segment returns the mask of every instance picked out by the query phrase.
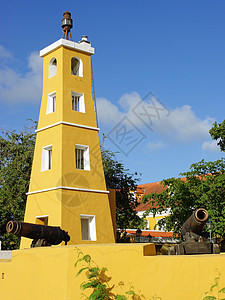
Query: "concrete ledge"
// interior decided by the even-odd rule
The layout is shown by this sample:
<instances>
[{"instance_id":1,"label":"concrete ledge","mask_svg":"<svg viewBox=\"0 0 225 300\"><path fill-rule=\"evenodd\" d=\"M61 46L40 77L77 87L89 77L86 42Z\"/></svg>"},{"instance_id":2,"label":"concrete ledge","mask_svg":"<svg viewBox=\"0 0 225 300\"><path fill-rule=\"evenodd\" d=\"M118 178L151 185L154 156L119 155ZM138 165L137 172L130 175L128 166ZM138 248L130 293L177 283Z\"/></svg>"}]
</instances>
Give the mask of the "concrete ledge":
<instances>
[{"instance_id":1,"label":"concrete ledge","mask_svg":"<svg viewBox=\"0 0 225 300\"><path fill-rule=\"evenodd\" d=\"M0 251L0 260L4 259L8 259L6 260L11 259L12 259L12 251Z\"/></svg>"}]
</instances>

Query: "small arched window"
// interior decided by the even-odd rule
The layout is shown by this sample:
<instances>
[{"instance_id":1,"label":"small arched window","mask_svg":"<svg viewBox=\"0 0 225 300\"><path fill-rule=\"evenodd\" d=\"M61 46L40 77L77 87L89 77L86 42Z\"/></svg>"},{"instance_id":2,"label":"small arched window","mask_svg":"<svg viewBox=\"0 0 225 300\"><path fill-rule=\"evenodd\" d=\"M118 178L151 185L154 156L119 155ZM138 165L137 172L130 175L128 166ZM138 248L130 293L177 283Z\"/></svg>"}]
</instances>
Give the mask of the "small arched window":
<instances>
[{"instance_id":1,"label":"small arched window","mask_svg":"<svg viewBox=\"0 0 225 300\"><path fill-rule=\"evenodd\" d=\"M49 66L49 78L50 78L56 75L57 73L57 62L56 58L52 58L50 61Z\"/></svg>"},{"instance_id":2,"label":"small arched window","mask_svg":"<svg viewBox=\"0 0 225 300\"><path fill-rule=\"evenodd\" d=\"M77 57L73 57L71 60L71 74L82 77L83 75L83 64L81 59Z\"/></svg>"}]
</instances>

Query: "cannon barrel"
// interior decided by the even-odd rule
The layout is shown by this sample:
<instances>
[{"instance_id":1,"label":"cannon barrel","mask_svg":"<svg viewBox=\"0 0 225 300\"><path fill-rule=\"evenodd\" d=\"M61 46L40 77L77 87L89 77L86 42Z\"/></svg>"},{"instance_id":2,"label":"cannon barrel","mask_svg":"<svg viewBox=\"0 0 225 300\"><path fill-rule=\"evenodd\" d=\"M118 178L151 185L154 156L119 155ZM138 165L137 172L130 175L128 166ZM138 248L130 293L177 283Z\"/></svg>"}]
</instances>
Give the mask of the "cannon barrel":
<instances>
[{"instance_id":1,"label":"cannon barrel","mask_svg":"<svg viewBox=\"0 0 225 300\"><path fill-rule=\"evenodd\" d=\"M57 245L61 243L63 241L65 241L66 245L67 243L70 239L70 237L67 232L63 230L59 227L50 226L28 223L16 221L9 221L6 226L7 233L11 233L21 237L21 236L35 240L43 239L47 241L49 245L50 244L53 245Z\"/></svg>"},{"instance_id":2,"label":"cannon barrel","mask_svg":"<svg viewBox=\"0 0 225 300\"><path fill-rule=\"evenodd\" d=\"M194 234L201 235L202 233L202 231L208 219L208 214L207 210L203 209L204 208L200 208L193 212L193 213L186 221L183 225L181 230L181 234L183 237L189 232L196 233Z\"/></svg>"}]
</instances>

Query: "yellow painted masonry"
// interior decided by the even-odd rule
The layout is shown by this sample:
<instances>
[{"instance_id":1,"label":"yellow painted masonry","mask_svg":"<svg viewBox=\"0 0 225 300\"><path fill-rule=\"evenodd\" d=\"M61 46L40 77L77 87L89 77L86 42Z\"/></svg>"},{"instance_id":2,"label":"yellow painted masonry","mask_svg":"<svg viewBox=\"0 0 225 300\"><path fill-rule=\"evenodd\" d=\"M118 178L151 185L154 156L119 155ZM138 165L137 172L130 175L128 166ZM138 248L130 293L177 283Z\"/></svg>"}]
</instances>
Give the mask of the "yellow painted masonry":
<instances>
[{"instance_id":1,"label":"yellow painted masonry","mask_svg":"<svg viewBox=\"0 0 225 300\"><path fill-rule=\"evenodd\" d=\"M110 207L112 200L109 204L109 193L106 188L101 156L97 126L92 96L91 79L91 52L81 49L79 45L75 47L73 42L63 40L59 40L57 46L51 45L49 51L44 49L43 60L43 91L37 133L33 162L24 221L32 223L38 223L37 217L45 217L49 226L60 226L63 230L68 231L71 238L69 244L94 243L115 243L115 222L112 218ZM84 104L82 109L72 108L72 97L73 93L83 94ZM83 167L78 168L76 164L77 156L75 147L83 147L87 154L83 160ZM71 61L74 56L78 59L83 72L78 75L71 74ZM29 248L31 240L22 237L20 248ZM56 74L49 78L51 61L55 61ZM49 96L55 92L55 105L49 102ZM87 220L91 226L87 232ZM51 149L50 155L45 149Z\"/></svg>"},{"instance_id":2,"label":"yellow painted masonry","mask_svg":"<svg viewBox=\"0 0 225 300\"><path fill-rule=\"evenodd\" d=\"M149 230L153 230L157 229L155 227L157 223L157 220L159 220L163 218L164 217L161 216L157 217L146 217L147 222L148 220Z\"/></svg>"},{"instance_id":3,"label":"yellow painted masonry","mask_svg":"<svg viewBox=\"0 0 225 300\"><path fill-rule=\"evenodd\" d=\"M96 122L92 97L91 82L91 55L61 46L61 47L49 53L43 57L43 87L42 100L38 125L38 129L40 129L60 121L63 121L96 127ZM72 107L71 94L73 92L84 93L85 101L85 113L76 112L71 109ZM79 57L83 63L83 77L77 76L71 74L71 61L72 57ZM48 94L52 93L56 91L56 105L54 113L46 114ZM52 58L57 58L57 74L49 79L49 64Z\"/></svg>"},{"instance_id":4,"label":"yellow painted masonry","mask_svg":"<svg viewBox=\"0 0 225 300\"><path fill-rule=\"evenodd\" d=\"M0 299L9 300L13 299L24 300L37 300L41 299L58 300L76 300L83 299L80 284L86 279L84 274L77 277L76 274L82 266L82 263L75 268L74 265L78 258L78 250L90 255L95 263L100 267L105 267L109 270L105 273L109 278L108 284L112 289L112 294L125 294L133 285L133 290L138 296L132 299L192 300L199 300L204 298L205 293L210 291L210 287L214 284L214 279L219 277L219 290L225 287L225 254L213 255L169 256L154 256L155 251L154 244L103 244L101 245L87 245L67 246L45 247L13 251L12 261L8 260L0 260ZM219 291L215 289L216 294Z\"/></svg>"}]
</instances>

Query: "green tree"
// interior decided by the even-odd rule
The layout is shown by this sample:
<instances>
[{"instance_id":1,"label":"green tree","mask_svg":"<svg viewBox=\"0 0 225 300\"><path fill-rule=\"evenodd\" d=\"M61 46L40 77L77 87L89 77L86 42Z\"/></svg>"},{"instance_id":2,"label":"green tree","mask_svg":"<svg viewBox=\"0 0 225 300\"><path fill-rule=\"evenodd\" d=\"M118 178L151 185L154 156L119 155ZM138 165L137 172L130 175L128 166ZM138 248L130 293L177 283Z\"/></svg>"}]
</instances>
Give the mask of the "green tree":
<instances>
[{"instance_id":1,"label":"green tree","mask_svg":"<svg viewBox=\"0 0 225 300\"><path fill-rule=\"evenodd\" d=\"M221 151L225 151L225 119L221 124L217 124L217 122L214 123L212 128L211 128L209 132L211 136L214 140L217 140L217 145L220 147Z\"/></svg>"},{"instance_id":2,"label":"green tree","mask_svg":"<svg viewBox=\"0 0 225 300\"><path fill-rule=\"evenodd\" d=\"M160 225L165 226L168 231L173 230L175 234L179 234L183 224L196 208L204 208L208 211L210 220L212 223L212 234L218 237L225 238L225 159L221 159L214 162L206 162L203 160L198 163L192 164L189 171L179 174L185 178L170 178L162 181L162 184L165 188L163 192L159 194L154 193L144 196L143 200L144 202L149 201L153 206L148 212L153 212L153 215L165 211L165 209L170 209L170 214L164 219L160 220Z\"/></svg>"},{"instance_id":3,"label":"green tree","mask_svg":"<svg viewBox=\"0 0 225 300\"><path fill-rule=\"evenodd\" d=\"M9 220L17 220L22 221L24 217L25 206L26 202L26 193L28 190L30 176L35 142L35 134L31 133L31 129L26 129L20 132L2 130L2 136L0 136L0 239L2 243L2 249L13 249L18 248L20 239L14 235L6 233L6 225Z\"/></svg>"},{"instance_id":4,"label":"green tree","mask_svg":"<svg viewBox=\"0 0 225 300\"><path fill-rule=\"evenodd\" d=\"M107 188L116 189L116 205L117 227L124 230L127 228L142 228L144 224L143 218L140 218L135 210L138 204L134 196L134 192L136 189L137 183L139 179L137 176L137 173L133 174L129 173L129 169L125 169L124 165L116 160L115 153L109 150L104 149L104 145L101 145L101 150L103 166Z\"/></svg>"}]
</instances>

